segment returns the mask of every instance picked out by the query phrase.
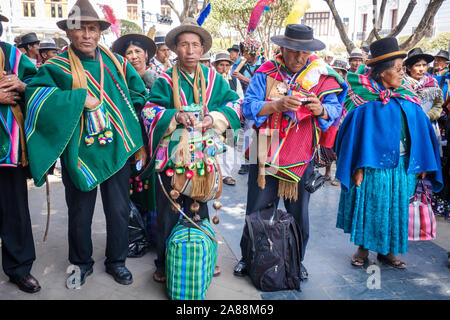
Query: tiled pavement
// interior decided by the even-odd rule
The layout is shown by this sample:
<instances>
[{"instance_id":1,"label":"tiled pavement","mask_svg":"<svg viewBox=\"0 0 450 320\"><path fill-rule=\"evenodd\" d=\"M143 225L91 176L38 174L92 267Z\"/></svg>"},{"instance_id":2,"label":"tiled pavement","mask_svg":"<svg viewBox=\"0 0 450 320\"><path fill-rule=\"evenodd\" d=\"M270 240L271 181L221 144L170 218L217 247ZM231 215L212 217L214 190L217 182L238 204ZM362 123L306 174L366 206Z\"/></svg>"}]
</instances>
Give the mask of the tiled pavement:
<instances>
[{"instance_id":1,"label":"tiled pavement","mask_svg":"<svg viewBox=\"0 0 450 320\"><path fill-rule=\"evenodd\" d=\"M378 261L375 253L371 252L369 256L369 261L362 267L355 267L350 264L350 259L357 247L349 242L349 235L335 227L340 188L327 183L325 187L312 194L310 202L310 237L307 248L304 264L309 273L309 279L301 283L301 291L285 291L265 293L260 293L263 299L285 300L289 299L322 299L326 300L335 299L450 299L450 271L447 267L447 250L450 251L450 223L446 222L442 217L438 217L437 241L427 242L410 242L407 254L401 255L401 259L407 263L407 270L401 270L388 266ZM241 176L236 174L237 185L233 187L225 186L222 200L224 207L218 229L232 249L237 258L241 258L239 243L244 221L246 195L247 175ZM369 289L367 284L369 277L377 275L367 272L367 268L373 264L379 267L380 283L380 289Z\"/></svg>"},{"instance_id":2,"label":"tiled pavement","mask_svg":"<svg viewBox=\"0 0 450 320\"><path fill-rule=\"evenodd\" d=\"M232 275L233 268L240 256L239 244L244 221L247 186L247 176L236 175L237 185L233 187L225 186L222 198L223 208L219 213L221 222L216 227L219 244L219 255L218 262L223 273L220 277L214 278L206 296L207 300L250 300L269 299L273 300L320 299L326 300L365 299L450 299L450 270L446 266L448 249L450 252L450 223L438 219L438 240L431 242L411 243L407 254L400 257L407 263L407 270L398 270L378 262L374 253L370 254L368 263L363 267L358 268L350 265L349 261L356 247L348 241L350 236L335 228L339 189L328 184L322 189L312 195L310 205L310 238L304 263L309 272L309 279L302 283L302 291L284 291L264 293L255 289L248 278L240 278ZM30 295L19 291L0 271L0 299L61 299L65 300L74 299L102 300L117 299L167 299L163 285L155 283L151 278L154 268L155 252L151 251L141 258L127 260L127 265L133 273L134 283L129 286L122 286L114 282L110 276L105 273L103 267L106 234L104 217L99 194L93 222L92 233L94 248L94 274L87 279L86 284L80 290L68 290L65 286L67 259L67 211L64 200L64 191L60 181L56 180L51 185L52 212L50 232L46 243L42 242L46 218L45 188L30 187L29 200L37 257L32 272L39 280L43 288L38 294ZM367 283L370 276L366 270L371 264L376 264L380 269L380 289L369 289ZM215 213L211 207L211 216Z\"/></svg>"}]
</instances>

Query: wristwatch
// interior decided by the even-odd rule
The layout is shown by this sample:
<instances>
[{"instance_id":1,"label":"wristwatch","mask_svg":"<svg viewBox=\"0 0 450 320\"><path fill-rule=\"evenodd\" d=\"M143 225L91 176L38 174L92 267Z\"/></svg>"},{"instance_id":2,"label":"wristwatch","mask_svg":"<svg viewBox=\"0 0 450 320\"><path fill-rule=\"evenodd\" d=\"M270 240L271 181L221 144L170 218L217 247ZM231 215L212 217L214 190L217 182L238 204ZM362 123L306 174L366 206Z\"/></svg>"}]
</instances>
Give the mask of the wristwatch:
<instances>
[{"instance_id":1,"label":"wristwatch","mask_svg":"<svg viewBox=\"0 0 450 320\"><path fill-rule=\"evenodd\" d=\"M322 104L322 111L320 115L318 116L320 117L324 116L325 112L325 108Z\"/></svg>"}]
</instances>

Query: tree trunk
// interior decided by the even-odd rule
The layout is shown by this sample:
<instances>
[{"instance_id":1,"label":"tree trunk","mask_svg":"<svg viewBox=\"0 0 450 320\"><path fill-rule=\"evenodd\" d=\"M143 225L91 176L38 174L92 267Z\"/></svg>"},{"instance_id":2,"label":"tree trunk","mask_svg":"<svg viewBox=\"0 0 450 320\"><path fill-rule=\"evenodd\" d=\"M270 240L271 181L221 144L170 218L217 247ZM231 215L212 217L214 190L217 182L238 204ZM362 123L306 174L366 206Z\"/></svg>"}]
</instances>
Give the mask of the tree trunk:
<instances>
[{"instance_id":1,"label":"tree trunk","mask_svg":"<svg viewBox=\"0 0 450 320\"><path fill-rule=\"evenodd\" d=\"M410 1L406 10L402 17L402 18L395 28L394 28L388 36L389 37L396 37L403 29L410 17L417 3L417 0L410 0Z\"/></svg>"},{"instance_id":2,"label":"tree trunk","mask_svg":"<svg viewBox=\"0 0 450 320\"><path fill-rule=\"evenodd\" d=\"M334 0L324 0L328 5L331 11L335 21L336 26L339 32L341 39L349 53L356 47L354 43L349 39L347 33L346 33L344 25L340 16L339 15L335 6Z\"/></svg>"},{"instance_id":3,"label":"tree trunk","mask_svg":"<svg viewBox=\"0 0 450 320\"><path fill-rule=\"evenodd\" d=\"M430 0L429 4L419 24L415 30L407 40L403 43L399 45L400 49L408 51L414 47L425 35L429 31L431 27L431 23L437 12L441 6L444 0Z\"/></svg>"},{"instance_id":4,"label":"tree trunk","mask_svg":"<svg viewBox=\"0 0 450 320\"><path fill-rule=\"evenodd\" d=\"M200 12L200 11L204 9L210 1L209 0L205 0L201 9L199 11L198 6L198 0L183 0L183 11L180 13L176 8L172 0L167 0L167 2L171 9L174 11L181 23L188 17L192 17L193 18L197 16Z\"/></svg>"},{"instance_id":5,"label":"tree trunk","mask_svg":"<svg viewBox=\"0 0 450 320\"><path fill-rule=\"evenodd\" d=\"M376 27L374 24L374 27L369 35L363 44L368 45L373 42L374 37L375 37L380 40L379 32L382 28L384 18L385 10L387 4L387 0L383 0L380 7L380 13L379 11Z\"/></svg>"}]
</instances>

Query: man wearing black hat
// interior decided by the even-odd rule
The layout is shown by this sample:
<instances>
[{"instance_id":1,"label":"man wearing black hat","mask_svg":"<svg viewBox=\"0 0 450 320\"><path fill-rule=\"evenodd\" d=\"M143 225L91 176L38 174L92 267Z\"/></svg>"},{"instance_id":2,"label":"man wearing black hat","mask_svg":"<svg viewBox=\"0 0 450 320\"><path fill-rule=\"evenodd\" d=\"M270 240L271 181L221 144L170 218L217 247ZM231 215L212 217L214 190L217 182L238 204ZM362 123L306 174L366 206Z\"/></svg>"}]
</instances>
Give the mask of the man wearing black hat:
<instances>
[{"instance_id":1,"label":"man wearing black hat","mask_svg":"<svg viewBox=\"0 0 450 320\"><path fill-rule=\"evenodd\" d=\"M0 237L2 241L2 260L3 270L13 283L17 284L20 290L30 293L38 292L41 288L38 282L30 273L35 256L35 250L30 218L27 189L27 180L29 173L24 126L24 115L25 109L23 96L26 85L36 73L36 69L29 59L16 48L8 43L0 42ZM3 31L2 23L9 20L0 14L0 37ZM10 65L10 61L15 61L15 65Z\"/></svg>"},{"instance_id":2,"label":"man wearing black hat","mask_svg":"<svg viewBox=\"0 0 450 320\"><path fill-rule=\"evenodd\" d=\"M145 151L141 129L138 118L139 111L145 105L148 93L140 76L127 60L113 53L98 43L102 32L109 28L110 23L100 18L88 0L78 0L66 19L57 22L57 26L65 32L71 43L65 51L42 66L26 90L27 104L27 144L30 157L30 169L36 185L40 186L48 168L60 157L62 165L62 175L68 211L69 262L77 267L69 278L69 287L79 287L93 271L91 227L97 195L97 187L100 188L106 221L106 271L120 284L127 285L133 283L132 275L125 265L128 249L129 195L130 168L132 159L145 162Z\"/></svg>"},{"instance_id":3,"label":"man wearing black hat","mask_svg":"<svg viewBox=\"0 0 450 320\"><path fill-rule=\"evenodd\" d=\"M325 49L325 44L313 37L313 29L307 26L298 24L288 24L284 35L272 36L271 41L280 46L281 54L263 64L254 75L244 96L243 113L247 119L254 120L258 133L257 140L253 144L259 150L247 151L248 155L257 154L257 159L249 159L250 164L246 215L273 205L276 209L281 197L288 212L293 215L302 232L302 261L304 256L309 236L309 216L308 209L311 186L304 183L314 176L313 154L318 144L332 148L337 129L331 125L339 118L342 108L341 104L346 94L347 88L343 79L335 73L330 72L336 76L329 76L328 65L312 53ZM234 269L235 275L241 276L246 273L246 251L248 240L247 226L241 240L243 258ZM320 141L315 140L313 132L317 122L321 132ZM309 275L302 264L300 277L304 279ZM266 152L274 147L278 151L274 153ZM278 136L272 136L272 132L278 132ZM294 126L296 130L287 130Z\"/></svg>"},{"instance_id":4,"label":"man wearing black hat","mask_svg":"<svg viewBox=\"0 0 450 320\"><path fill-rule=\"evenodd\" d=\"M20 43L19 48L24 48L26 56L36 65L39 62L40 58L39 53L39 46L40 42L35 33L29 33L22 36L21 41L21 45Z\"/></svg>"},{"instance_id":5,"label":"man wearing black hat","mask_svg":"<svg viewBox=\"0 0 450 320\"><path fill-rule=\"evenodd\" d=\"M48 60L52 58L57 56L59 51L54 40L52 39L45 39L41 42L40 43L39 48L39 52L41 59L40 63L36 64L36 67L40 67L42 65Z\"/></svg>"},{"instance_id":6,"label":"man wearing black hat","mask_svg":"<svg viewBox=\"0 0 450 320\"><path fill-rule=\"evenodd\" d=\"M240 47L236 44L235 43L232 47L227 49L230 55L230 58L233 62L233 64L238 60L240 51L239 48Z\"/></svg>"}]
</instances>

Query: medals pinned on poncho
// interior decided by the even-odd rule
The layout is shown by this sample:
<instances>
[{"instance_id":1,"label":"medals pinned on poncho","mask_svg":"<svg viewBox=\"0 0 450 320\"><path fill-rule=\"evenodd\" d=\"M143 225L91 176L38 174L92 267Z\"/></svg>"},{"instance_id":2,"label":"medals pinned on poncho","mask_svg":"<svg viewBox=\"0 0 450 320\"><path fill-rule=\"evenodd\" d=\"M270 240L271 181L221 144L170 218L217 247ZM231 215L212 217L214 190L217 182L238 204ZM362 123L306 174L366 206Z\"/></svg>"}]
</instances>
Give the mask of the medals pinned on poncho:
<instances>
[{"instance_id":1,"label":"medals pinned on poncho","mask_svg":"<svg viewBox=\"0 0 450 320\"><path fill-rule=\"evenodd\" d=\"M281 95L285 95L287 94L289 90L289 86L285 83L284 82L280 82L276 87L279 94Z\"/></svg>"}]
</instances>

